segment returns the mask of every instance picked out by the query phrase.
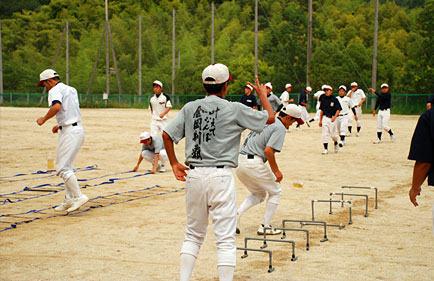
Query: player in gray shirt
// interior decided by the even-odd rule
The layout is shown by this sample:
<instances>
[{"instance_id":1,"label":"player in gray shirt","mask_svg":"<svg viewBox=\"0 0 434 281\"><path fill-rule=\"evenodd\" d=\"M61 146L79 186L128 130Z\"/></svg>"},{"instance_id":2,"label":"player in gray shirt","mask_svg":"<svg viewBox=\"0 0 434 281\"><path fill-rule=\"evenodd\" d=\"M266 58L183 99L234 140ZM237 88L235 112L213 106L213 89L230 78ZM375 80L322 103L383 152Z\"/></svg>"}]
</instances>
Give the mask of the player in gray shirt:
<instances>
[{"instance_id":1,"label":"player in gray shirt","mask_svg":"<svg viewBox=\"0 0 434 281\"><path fill-rule=\"evenodd\" d=\"M158 169L160 173L161 172L165 172L165 164L168 159L167 154L164 148L164 144L162 138L157 136L152 137L149 132L146 131L141 134L139 138L142 145L142 150L139 156L138 161L136 165L133 169L133 171L137 171L143 159L153 164L153 168L149 170L151 173L155 173ZM158 165L160 161L161 165Z\"/></svg>"},{"instance_id":2,"label":"player in gray shirt","mask_svg":"<svg viewBox=\"0 0 434 281\"><path fill-rule=\"evenodd\" d=\"M261 133L251 132L245 141L241 149L239 156L238 167L236 171L238 177L251 193L243 202L237 210L238 222L241 215L249 209L265 200L267 192L269 196L267 201L265 213L263 221L257 231L258 235L263 235L265 230L267 234L274 235L282 232L271 227L270 223L280 200L281 191L280 182L283 177L278 167L274 154L281 151L285 139L286 131L296 120L299 125L304 123L301 117L302 110L293 103L283 107L279 113L278 120L274 123L265 127ZM240 234L240 229L238 224L236 232ZM271 168L266 165L267 159Z\"/></svg>"},{"instance_id":3,"label":"player in gray shirt","mask_svg":"<svg viewBox=\"0 0 434 281\"><path fill-rule=\"evenodd\" d=\"M235 183L231 168L237 166L241 131L248 129L258 132L262 131L265 125L274 122L274 115L271 106L266 97L265 85L260 85L256 77L256 86L250 84L256 91L266 111L258 111L237 102L230 102L225 99L231 78L227 66L220 64L213 64L204 69L202 76L203 84L207 94L205 98L187 103L165 129L163 133L164 144L175 176L178 180L186 181L186 203L187 223L185 239L181 251L180 281L189 280L200 248L204 240L210 215L212 219L218 255L218 272L220 280L232 280L236 263L235 233L236 229L236 194ZM178 162L174 149L174 144L185 138L186 167Z\"/></svg>"},{"instance_id":4,"label":"player in gray shirt","mask_svg":"<svg viewBox=\"0 0 434 281\"><path fill-rule=\"evenodd\" d=\"M272 93L272 84L269 82L265 84L265 85L267 92L267 97L272 107L274 113L278 113L276 112L279 111L280 107L283 106L282 102L277 96ZM262 105L261 101L260 100L257 104Z\"/></svg>"}]
</instances>

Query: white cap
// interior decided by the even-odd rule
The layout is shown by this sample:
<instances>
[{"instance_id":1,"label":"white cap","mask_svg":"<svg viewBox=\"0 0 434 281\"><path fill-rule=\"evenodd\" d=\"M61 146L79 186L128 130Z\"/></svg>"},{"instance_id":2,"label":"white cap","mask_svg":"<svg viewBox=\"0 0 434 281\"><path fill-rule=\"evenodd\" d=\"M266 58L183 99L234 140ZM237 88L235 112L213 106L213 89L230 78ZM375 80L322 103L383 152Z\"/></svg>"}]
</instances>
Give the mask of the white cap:
<instances>
[{"instance_id":1,"label":"white cap","mask_svg":"<svg viewBox=\"0 0 434 281\"><path fill-rule=\"evenodd\" d=\"M253 87L248 84L244 87L249 89L252 90L253 90Z\"/></svg>"},{"instance_id":2,"label":"white cap","mask_svg":"<svg viewBox=\"0 0 434 281\"><path fill-rule=\"evenodd\" d=\"M203 70L202 75L202 79L204 84L222 84L228 81L233 81L228 69L225 65L218 63L219 64L214 64L210 65Z\"/></svg>"},{"instance_id":3,"label":"white cap","mask_svg":"<svg viewBox=\"0 0 434 281\"><path fill-rule=\"evenodd\" d=\"M342 89L344 89L346 92L347 89L345 85L341 85L340 87L339 85L339 90Z\"/></svg>"},{"instance_id":4,"label":"white cap","mask_svg":"<svg viewBox=\"0 0 434 281\"><path fill-rule=\"evenodd\" d=\"M272 90L272 86L271 82L269 82L265 84L265 86Z\"/></svg>"},{"instance_id":5,"label":"white cap","mask_svg":"<svg viewBox=\"0 0 434 281\"><path fill-rule=\"evenodd\" d=\"M356 82L352 82L351 84L352 88L353 86L358 87L358 84Z\"/></svg>"},{"instance_id":6,"label":"white cap","mask_svg":"<svg viewBox=\"0 0 434 281\"><path fill-rule=\"evenodd\" d=\"M321 86L321 89L324 90L324 89L327 85L325 85L325 84Z\"/></svg>"},{"instance_id":7,"label":"white cap","mask_svg":"<svg viewBox=\"0 0 434 281\"><path fill-rule=\"evenodd\" d=\"M331 86L327 85L324 85L323 90L324 90L328 89L333 90Z\"/></svg>"},{"instance_id":8,"label":"white cap","mask_svg":"<svg viewBox=\"0 0 434 281\"><path fill-rule=\"evenodd\" d=\"M163 86L162 82L158 81L160 80L155 80L152 85L159 85L162 89L163 87Z\"/></svg>"},{"instance_id":9,"label":"white cap","mask_svg":"<svg viewBox=\"0 0 434 281\"><path fill-rule=\"evenodd\" d=\"M149 132L145 131L139 135L141 136L139 137L140 141L141 142L150 138L151 137Z\"/></svg>"},{"instance_id":10,"label":"white cap","mask_svg":"<svg viewBox=\"0 0 434 281\"><path fill-rule=\"evenodd\" d=\"M307 88L306 86L306 91L312 92L312 88L308 86Z\"/></svg>"},{"instance_id":11,"label":"white cap","mask_svg":"<svg viewBox=\"0 0 434 281\"><path fill-rule=\"evenodd\" d=\"M51 78L58 77L59 77L58 73L55 70L51 69L47 69L40 73L40 80L36 87L38 87L42 85L42 81L44 81Z\"/></svg>"},{"instance_id":12,"label":"white cap","mask_svg":"<svg viewBox=\"0 0 434 281\"><path fill-rule=\"evenodd\" d=\"M385 83L384 82L381 86L381 88L389 88L389 85Z\"/></svg>"},{"instance_id":13,"label":"white cap","mask_svg":"<svg viewBox=\"0 0 434 281\"><path fill-rule=\"evenodd\" d=\"M281 112L282 112L297 119L297 123L301 125L305 123L304 122L301 118L302 112L300 107L294 104L290 104L286 106L284 106L282 107Z\"/></svg>"},{"instance_id":14,"label":"white cap","mask_svg":"<svg viewBox=\"0 0 434 281\"><path fill-rule=\"evenodd\" d=\"M285 85L285 89L288 88L290 88L291 87L292 89L292 85L289 83Z\"/></svg>"}]
</instances>

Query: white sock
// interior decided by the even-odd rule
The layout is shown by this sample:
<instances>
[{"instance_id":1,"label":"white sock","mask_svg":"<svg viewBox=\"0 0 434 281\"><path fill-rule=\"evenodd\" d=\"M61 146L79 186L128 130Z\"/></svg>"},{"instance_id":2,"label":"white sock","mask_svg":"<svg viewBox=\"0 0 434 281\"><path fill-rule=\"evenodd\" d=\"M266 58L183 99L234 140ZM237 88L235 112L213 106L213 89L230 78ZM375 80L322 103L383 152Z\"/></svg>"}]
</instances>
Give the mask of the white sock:
<instances>
[{"instance_id":1,"label":"white sock","mask_svg":"<svg viewBox=\"0 0 434 281\"><path fill-rule=\"evenodd\" d=\"M72 198L78 198L82 196L82 193L75 175L73 175L69 177L69 178L65 183L65 187L68 188ZM67 193L68 195L68 190Z\"/></svg>"},{"instance_id":2,"label":"white sock","mask_svg":"<svg viewBox=\"0 0 434 281\"><path fill-rule=\"evenodd\" d=\"M192 255L188 254L186 254L185 253L180 255L180 281L189 281L193 270L196 259L197 258Z\"/></svg>"},{"instance_id":3,"label":"white sock","mask_svg":"<svg viewBox=\"0 0 434 281\"><path fill-rule=\"evenodd\" d=\"M233 279L234 272L235 266L231 266L223 265L222 266L218 266L218 270L219 280L222 281L232 281Z\"/></svg>"},{"instance_id":4,"label":"white sock","mask_svg":"<svg viewBox=\"0 0 434 281\"><path fill-rule=\"evenodd\" d=\"M251 194L244 200L240 206L237 211L238 216L240 216L249 209L258 204L261 202L257 197Z\"/></svg>"},{"instance_id":5,"label":"white sock","mask_svg":"<svg viewBox=\"0 0 434 281\"><path fill-rule=\"evenodd\" d=\"M272 218L278 206L278 204L273 203L269 201L267 201L263 224L266 226L269 226Z\"/></svg>"}]
</instances>

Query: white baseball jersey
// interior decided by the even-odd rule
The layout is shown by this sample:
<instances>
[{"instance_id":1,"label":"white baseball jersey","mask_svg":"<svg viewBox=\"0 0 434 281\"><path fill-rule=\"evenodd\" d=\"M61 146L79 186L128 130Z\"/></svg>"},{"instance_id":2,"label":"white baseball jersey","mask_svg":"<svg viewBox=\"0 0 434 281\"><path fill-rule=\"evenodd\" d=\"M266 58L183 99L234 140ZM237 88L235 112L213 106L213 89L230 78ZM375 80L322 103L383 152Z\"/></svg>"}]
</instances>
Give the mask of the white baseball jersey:
<instances>
[{"instance_id":1,"label":"white baseball jersey","mask_svg":"<svg viewBox=\"0 0 434 281\"><path fill-rule=\"evenodd\" d=\"M363 90L361 89L357 89L356 91L352 93L351 98L352 101L355 106L356 106L360 103L362 99L366 98L366 96ZM351 91L352 90L348 91L347 96Z\"/></svg>"},{"instance_id":2,"label":"white baseball jersey","mask_svg":"<svg viewBox=\"0 0 434 281\"><path fill-rule=\"evenodd\" d=\"M66 126L81 121L81 116L77 91L76 89L61 82L60 82L49 90L48 96L48 100L49 106L52 106L54 101L59 101L61 104L61 109L56 116L57 122L59 126Z\"/></svg>"},{"instance_id":3,"label":"white baseball jersey","mask_svg":"<svg viewBox=\"0 0 434 281\"><path fill-rule=\"evenodd\" d=\"M320 96L321 98L321 94L322 96L325 92L321 90L319 91L317 91L314 95L315 98L316 96L318 103L319 101Z\"/></svg>"},{"instance_id":4,"label":"white baseball jersey","mask_svg":"<svg viewBox=\"0 0 434 281\"><path fill-rule=\"evenodd\" d=\"M165 112L168 107L172 107L169 96L163 93L162 92L159 96L155 95L150 99L149 104L149 109L151 110L152 114L152 119L160 121L161 120L167 120L167 114L162 118L160 118L160 115Z\"/></svg>"},{"instance_id":5,"label":"white baseball jersey","mask_svg":"<svg viewBox=\"0 0 434 281\"><path fill-rule=\"evenodd\" d=\"M338 96L337 98L342 108L339 115L347 115L350 111L353 106L353 103L351 99L346 96L340 97L342 96Z\"/></svg>"},{"instance_id":6,"label":"white baseball jersey","mask_svg":"<svg viewBox=\"0 0 434 281\"><path fill-rule=\"evenodd\" d=\"M285 105L284 106L288 105L288 102L287 102L289 99L289 93L286 91L285 91L281 94L280 98L281 102Z\"/></svg>"}]
</instances>

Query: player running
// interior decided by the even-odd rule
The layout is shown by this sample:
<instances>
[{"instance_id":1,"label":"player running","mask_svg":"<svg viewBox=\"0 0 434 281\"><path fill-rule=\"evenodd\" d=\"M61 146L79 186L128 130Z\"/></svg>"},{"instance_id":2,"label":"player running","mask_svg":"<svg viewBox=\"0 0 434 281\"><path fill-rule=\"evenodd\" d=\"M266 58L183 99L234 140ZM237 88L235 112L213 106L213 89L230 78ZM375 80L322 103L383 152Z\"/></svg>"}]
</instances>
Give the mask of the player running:
<instances>
[{"instance_id":1,"label":"player running","mask_svg":"<svg viewBox=\"0 0 434 281\"><path fill-rule=\"evenodd\" d=\"M388 124L390 118L391 96L388 84L382 84L381 89L382 93L380 94L376 92L372 87L368 89L378 97L373 112L373 116L375 117L377 108L379 108L379 112L377 116L377 138L374 142L374 144L378 144L382 142L381 138L382 136L382 129L389 133L392 142L396 141L395 140L395 136Z\"/></svg>"},{"instance_id":2,"label":"player running","mask_svg":"<svg viewBox=\"0 0 434 281\"><path fill-rule=\"evenodd\" d=\"M362 110L362 106L363 104L366 100L366 96L363 90L362 89L358 89L358 85L356 82L352 82L351 85L351 89L348 93L347 96L352 99L353 104L356 108L356 113L357 119L356 118L357 125L357 129L356 136L357 138L360 134L361 126ZM352 132L352 126L353 120L355 115L351 112L349 116L348 136L351 136Z\"/></svg>"},{"instance_id":3,"label":"player running","mask_svg":"<svg viewBox=\"0 0 434 281\"><path fill-rule=\"evenodd\" d=\"M346 96L347 89L346 86L342 85L340 86L339 87L339 94L338 98L337 98L340 104L342 109L339 114L336 120L337 130L338 131L340 136L339 147L343 147L345 144L345 139L347 131L348 123L348 116L351 110L353 113L356 121L358 120L356 112L351 99Z\"/></svg>"},{"instance_id":4,"label":"player running","mask_svg":"<svg viewBox=\"0 0 434 281\"><path fill-rule=\"evenodd\" d=\"M316 107L316 112L315 117L308 121L308 123L315 121L316 121L320 119L320 98L324 93L324 87L327 85L322 85L321 88L321 90L317 91L313 96L313 98L317 100Z\"/></svg>"},{"instance_id":5,"label":"player running","mask_svg":"<svg viewBox=\"0 0 434 281\"><path fill-rule=\"evenodd\" d=\"M289 83L285 85L285 91L280 95L280 99L283 105L286 106L291 102L295 101L293 100L295 99L290 99L289 94L292 90L292 85Z\"/></svg>"},{"instance_id":6,"label":"player running","mask_svg":"<svg viewBox=\"0 0 434 281\"><path fill-rule=\"evenodd\" d=\"M266 229L266 233L272 235L281 233L282 232L271 227L271 220L278 206L280 200L281 190L280 183L283 177L280 171L275 158L275 152L280 152L283 145L287 129L296 121L301 125L305 122L301 119L302 113L302 109L293 104L291 104L282 108L275 123L266 126L261 133L252 132L245 141L241 149L238 160L238 167L236 171L238 177L251 193L243 202L237 210L238 222L240 218L247 210L264 201L267 193L269 194L263 220L257 232L259 236L264 234L264 226L272 229ZM237 225L237 235L241 232ZM267 159L271 168L266 165Z\"/></svg>"},{"instance_id":7,"label":"player running","mask_svg":"<svg viewBox=\"0 0 434 281\"><path fill-rule=\"evenodd\" d=\"M322 138L323 142L324 150L321 154L328 154L328 137L330 136L334 142L334 148L336 154L338 152L337 127L335 122L342 108L337 98L332 95L333 90L331 86L325 85L324 88L325 94L321 96L320 101L321 105L320 106L321 113L320 114L320 119L319 126L322 127Z\"/></svg>"},{"instance_id":8,"label":"player running","mask_svg":"<svg viewBox=\"0 0 434 281\"><path fill-rule=\"evenodd\" d=\"M226 66L222 64L214 64L205 68L202 73L203 85L207 93L207 97L187 103L164 131L163 136L165 146L175 178L186 183L186 207L187 223L185 239L181 251L180 281L189 280L200 248L204 240L210 216L212 220L217 250L218 275L220 280L232 280L236 263L236 256L235 235L237 219L236 212L236 191L234 178L231 169L237 167L240 137L243 128L258 132L262 131L266 124L274 123L274 112L267 98L265 86L256 79L256 86L251 85L256 91L265 111L257 111L238 102L230 102L225 100L228 90L228 84L232 79ZM178 162L174 149L174 144L185 138L186 167Z\"/></svg>"},{"instance_id":9,"label":"player running","mask_svg":"<svg viewBox=\"0 0 434 281\"><path fill-rule=\"evenodd\" d=\"M63 211L72 212L77 210L90 199L82 193L73 170L73 163L84 141L85 135L81 122L82 118L80 112L78 95L76 89L61 82L58 74L53 69L46 69L40 75L40 80L37 86L44 86L48 91L48 101L50 108L44 117L40 117L36 121L39 127L56 115L57 123L52 129L52 133L59 133L56 151L56 171L58 176L62 177L65 183L65 188L66 194L63 201L60 205L55 207L55 211Z\"/></svg>"},{"instance_id":10,"label":"player running","mask_svg":"<svg viewBox=\"0 0 434 281\"><path fill-rule=\"evenodd\" d=\"M154 94L151 98L149 102L149 108L152 114L152 118L150 126L150 132L151 136L161 136L164 129L168 123L168 119L167 114L170 110L172 106L171 104L170 97L162 92L163 84L157 80L153 82L153 88Z\"/></svg>"},{"instance_id":11,"label":"player running","mask_svg":"<svg viewBox=\"0 0 434 281\"><path fill-rule=\"evenodd\" d=\"M166 151L164 148L164 144L162 138L157 136L152 136L146 131L140 134L139 140L142 145L142 150L139 157L137 164L133 169L133 171L137 171L143 159L151 163L154 166L149 171L154 174L158 169L160 173L166 171L165 164L168 160ZM160 166L159 161L161 164Z\"/></svg>"},{"instance_id":12,"label":"player running","mask_svg":"<svg viewBox=\"0 0 434 281\"><path fill-rule=\"evenodd\" d=\"M308 95L313 92L311 87L306 87L306 89L301 92L299 96L299 106L303 115L301 117L303 121L306 121L309 117L309 115L307 111L308 103L307 105L308 99ZM300 129L301 124L297 124L296 128L300 130L301 128ZM310 127L309 121L305 123Z\"/></svg>"}]
</instances>

